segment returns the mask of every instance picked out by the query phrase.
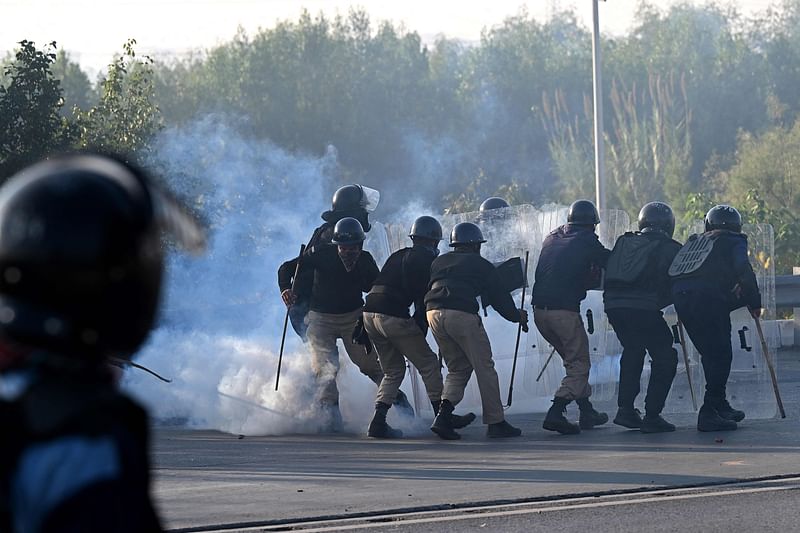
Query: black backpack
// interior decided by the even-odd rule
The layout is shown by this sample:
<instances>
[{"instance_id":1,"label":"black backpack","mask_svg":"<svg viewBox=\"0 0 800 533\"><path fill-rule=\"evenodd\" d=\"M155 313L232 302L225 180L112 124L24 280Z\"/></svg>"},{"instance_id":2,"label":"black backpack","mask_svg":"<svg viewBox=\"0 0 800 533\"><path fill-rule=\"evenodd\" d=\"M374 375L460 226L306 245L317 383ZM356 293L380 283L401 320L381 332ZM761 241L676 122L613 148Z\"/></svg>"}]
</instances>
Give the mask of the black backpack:
<instances>
[{"instance_id":1,"label":"black backpack","mask_svg":"<svg viewBox=\"0 0 800 533\"><path fill-rule=\"evenodd\" d=\"M655 239L650 239L641 233L627 232L617 240L606 265L605 284L624 284L628 285L636 283L646 269L654 252L662 241Z\"/></svg>"}]
</instances>

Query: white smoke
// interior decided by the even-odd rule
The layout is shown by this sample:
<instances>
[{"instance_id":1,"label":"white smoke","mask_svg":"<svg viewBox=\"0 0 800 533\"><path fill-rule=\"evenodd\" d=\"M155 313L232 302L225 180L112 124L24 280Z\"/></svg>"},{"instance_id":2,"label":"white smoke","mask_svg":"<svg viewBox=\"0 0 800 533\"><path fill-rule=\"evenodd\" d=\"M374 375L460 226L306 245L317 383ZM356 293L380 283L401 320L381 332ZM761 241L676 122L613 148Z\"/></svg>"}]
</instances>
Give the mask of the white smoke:
<instances>
[{"instance_id":1,"label":"white smoke","mask_svg":"<svg viewBox=\"0 0 800 533\"><path fill-rule=\"evenodd\" d=\"M198 259L175 254L170 261L160 324L136 360L174 381L168 385L134 369L126 375L125 387L148 406L156 418L194 426L250 435L316 431L324 421L314 407L315 388L308 350L289 327L278 392L274 388L285 308L279 297L276 274L279 264L295 255L320 221L319 214L329 202L338 161L333 148L321 158L293 155L269 143L245 138L220 117L207 117L182 127L170 129L161 134L151 165L160 170L170 188L182 197L194 199L209 227L210 245L206 255ZM370 418L376 387L353 366L342 349L339 379L342 412L347 430L362 431Z\"/></svg>"}]
</instances>

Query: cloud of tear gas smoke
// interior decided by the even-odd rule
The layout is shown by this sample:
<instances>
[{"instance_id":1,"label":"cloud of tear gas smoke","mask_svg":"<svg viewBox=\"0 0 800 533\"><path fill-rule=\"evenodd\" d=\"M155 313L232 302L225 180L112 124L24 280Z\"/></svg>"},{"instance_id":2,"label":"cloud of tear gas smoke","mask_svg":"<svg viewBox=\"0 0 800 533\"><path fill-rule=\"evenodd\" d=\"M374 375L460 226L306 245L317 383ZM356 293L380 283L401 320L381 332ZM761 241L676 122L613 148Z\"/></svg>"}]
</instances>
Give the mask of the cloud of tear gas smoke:
<instances>
[{"instance_id":1,"label":"cloud of tear gas smoke","mask_svg":"<svg viewBox=\"0 0 800 533\"><path fill-rule=\"evenodd\" d=\"M125 378L128 390L149 406L155 417L188 425L245 434L269 434L316 431L322 421L314 408L315 387L310 365L310 353L289 327L278 393L274 390L279 347L285 310L279 296L276 273L280 263L294 256L320 221L319 215L329 204L337 162L333 148L321 158L295 156L267 142L245 139L221 118L208 117L183 127L167 130L160 137L151 165L159 169L173 191L186 198L198 198L196 207L210 226L210 247L202 258L171 257L161 321L136 361L174 380L169 385L132 369ZM342 350L340 376L341 406L347 430L361 430L368 421L376 387L354 367Z\"/></svg>"}]
</instances>

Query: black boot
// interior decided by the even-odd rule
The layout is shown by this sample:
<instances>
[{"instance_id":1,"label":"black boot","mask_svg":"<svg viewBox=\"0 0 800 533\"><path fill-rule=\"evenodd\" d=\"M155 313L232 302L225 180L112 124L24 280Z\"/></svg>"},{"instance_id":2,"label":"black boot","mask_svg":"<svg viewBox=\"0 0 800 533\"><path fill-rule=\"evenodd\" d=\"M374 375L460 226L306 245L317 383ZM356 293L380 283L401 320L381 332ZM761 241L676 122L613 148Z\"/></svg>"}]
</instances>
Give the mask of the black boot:
<instances>
[{"instance_id":1,"label":"black boot","mask_svg":"<svg viewBox=\"0 0 800 533\"><path fill-rule=\"evenodd\" d=\"M588 398L583 398L576 400L580 410L579 425L581 429L592 429L597 426L607 423L609 419L608 414L595 410Z\"/></svg>"},{"instance_id":2,"label":"black boot","mask_svg":"<svg viewBox=\"0 0 800 533\"><path fill-rule=\"evenodd\" d=\"M555 397L552 405L547 414L543 423L544 430L555 431L564 434L576 434L580 433L580 426L569 422L564 415L567 406L571 401L564 398Z\"/></svg>"},{"instance_id":3,"label":"black boot","mask_svg":"<svg viewBox=\"0 0 800 533\"><path fill-rule=\"evenodd\" d=\"M722 418L711 403L705 402L701 408L698 415L697 426L698 431L705 432L722 431L737 430L737 424L735 421Z\"/></svg>"},{"instance_id":4,"label":"black boot","mask_svg":"<svg viewBox=\"0 0 800 533\"><path fill-rule=\"evenodd\" d=\"M675 431L676 427L664 419L659 415L646 414L642 422L640 430L643 433L653 433L670 432Z\"/></svg>"},{"instance_id":5,"label":"black boot","mask_svg":"<svg viewBox=\"0 0 800 533\"><path fill-rule=\"evenodd\" d=\"M633 429L638 429L642 427L642 418L639 410L632 407L619 407L616 415L613 421L614 424Z\"/></svg>"},{"instance_id":6,"label":"black boot","mask_svg":"<svg viewBox=\"0 0 800 533\"><path fill-rule=\"evenodd\" d=\"M459 434L454 431L452 416L454 408L453 404L448 400L442 400L438 414L436 416L430 429L440 437L445 440L457 440L461 438Z\"/></svg>"},{"instance_id":7,"label":"black boot","mask_svg":"<svg viewBox=\"0 0 800 533\"><path fill-rule=\"evenodd\" d=\"M409 417L413 418L415 417L415 413L413 408L408 400L407 396L399 389L393 403L394 407L402 414Z\"/></svg>"},{"instance_id":8,"label":"black boot","mask_svg":"<svg viewBox=\"0 0 800 533\"><path fill-rule=\"evenodd\" d=\"M390 406L386 403L378 402L375 405L375 413L368 429L368 436L374 438L399 438L403 435L402 431L395 429L388 425L386 418Z\"/></svg>"},{"instance_id":9,"label":"black boot","mask_svg":"<svg viewBox=\"0 0 800 533\"><path fill-rule=\"evenodd\" d=\"M520 429L513 426L504 420L504 421L497 423L489 424L487 430L487 437L492 438L508 438L521 436L522 433Z\"/></svg>"},{"instance_id":10,"label":"black boot","mask_svg":"<svg viewBox=\"0 0 800 533\"><path fill-rule=\"evenodd\" d=\"M464 415L451 414L452 426L456 429L460 429L465 427L472 423L476 418L476 414L470 412ZM434 414L438 414L440 407L441 401L430 401L434 411Z\"/></svg>"},{"instance_id":11,"label":"black boot","mask_svg":"<svg viewBox=\"0 0 800 533\"><path fill-rule=\"evenodd\" d=\"M717 412L721 418L738 422L742 421L745 417L745 413L741 410L733 409L727 399L724 399L712 402Z\"/></svg>"}]
</instances>

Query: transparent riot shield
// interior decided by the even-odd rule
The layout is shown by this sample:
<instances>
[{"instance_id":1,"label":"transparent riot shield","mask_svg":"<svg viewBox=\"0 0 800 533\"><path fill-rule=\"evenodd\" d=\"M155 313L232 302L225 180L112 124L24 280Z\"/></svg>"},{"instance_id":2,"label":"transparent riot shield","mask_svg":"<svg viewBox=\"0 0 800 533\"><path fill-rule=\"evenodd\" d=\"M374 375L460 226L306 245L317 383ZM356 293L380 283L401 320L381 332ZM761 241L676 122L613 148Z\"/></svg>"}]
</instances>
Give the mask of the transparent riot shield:
<instances>
[{"instance_id":1,"label":"transparent riot shield","mask_svg":"<svg viewBox=\"0 0 800 533\"><path fill-rule=\"evenodd\" d=\"M365 233L367 237L364 243L364 249L370 252L379 267L383 265L392 252L386 226L379 222L374 222L369 232Z\"/></svg>"},{"instance_id":2,"label":"transparent riot shield","mask_svg":"<svg viewBox=\"0 0 800 533\"><path fill-rule=\"evenodd\" d=\"M598 401L610 400L614 397L619 374L619 351L615 349L607 350L608 339L615 339L611 332L603 308L601 290L590 290L581 305L581 315L589 340L591 364L589 380L593 390L592 397ZM536 405L546 408L565 375L562 362L558 354L553 354L553 347L536 332L535 341L531 347L536 356L529 357L524 368L524 383L529 393L537 399ZM601 223L598 227L598 235L602 244L608 248L612 247L615 239L629 229L630 223L627 213L619 210L608 210L600 213ZM538 216L544 236L567 222L568 207L555 205L549 205L542 208Z\"/></svg>"}]
</instances>

